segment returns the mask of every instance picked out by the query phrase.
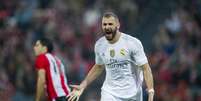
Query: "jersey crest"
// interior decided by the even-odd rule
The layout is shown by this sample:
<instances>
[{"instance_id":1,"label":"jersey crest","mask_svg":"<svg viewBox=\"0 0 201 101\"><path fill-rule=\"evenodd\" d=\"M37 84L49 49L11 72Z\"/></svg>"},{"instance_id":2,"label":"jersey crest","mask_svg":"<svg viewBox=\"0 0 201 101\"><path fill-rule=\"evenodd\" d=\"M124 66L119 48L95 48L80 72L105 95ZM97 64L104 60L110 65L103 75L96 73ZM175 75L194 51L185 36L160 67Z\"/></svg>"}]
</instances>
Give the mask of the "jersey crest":
<instances>
[{"instance_id":1,"label":"jersey crest","mask_svg":"<svg viewBox=\"0 0 201 101\"><path fill-rule=\"evenodd\" d=\"M115 56L115 51L116 50L112 49L110 51L110 56L113 57Z\"/></svg>"}]
</instances>

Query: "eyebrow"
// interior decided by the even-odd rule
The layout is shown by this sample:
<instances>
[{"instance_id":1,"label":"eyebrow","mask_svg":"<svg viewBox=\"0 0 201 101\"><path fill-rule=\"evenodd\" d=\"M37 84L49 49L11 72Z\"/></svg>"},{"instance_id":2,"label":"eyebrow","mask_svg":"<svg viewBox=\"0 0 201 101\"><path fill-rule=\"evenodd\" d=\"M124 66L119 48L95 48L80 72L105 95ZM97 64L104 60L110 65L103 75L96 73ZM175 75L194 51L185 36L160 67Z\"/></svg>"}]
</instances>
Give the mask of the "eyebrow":
<instances>
[{"instance_id":1,"label":"eyebrow","mask_svg":"<svg viewBox=\"0 0 201 101\"><path fill-rule=\"evenodd\" d=\"M112 22L105 22L102 24L115 24Z\"/></svg>"}]
</instances>

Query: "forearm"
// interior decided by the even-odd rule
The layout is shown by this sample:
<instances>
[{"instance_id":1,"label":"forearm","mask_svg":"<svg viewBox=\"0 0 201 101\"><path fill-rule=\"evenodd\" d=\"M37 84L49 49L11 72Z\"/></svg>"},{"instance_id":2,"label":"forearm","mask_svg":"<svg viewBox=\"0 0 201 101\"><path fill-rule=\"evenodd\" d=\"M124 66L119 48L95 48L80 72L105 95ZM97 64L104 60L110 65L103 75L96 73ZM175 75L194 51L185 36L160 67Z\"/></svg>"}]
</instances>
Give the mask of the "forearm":
<instances>
[{"instance_id":1,"label":"forearm","mask_svg":"<svg viewBox=\"0 0 201 101\"><path fill-rule=\"evenodd\" d=\"M148 92L148 97L149 95L148 100L149 101L153 101L154 97L154 89L153 78L151 69L148 63L144 65L143 66L144 71L143 69L143 71L145 80L147 86Z\"/></svg>"},{"instance_id":2,"label":"forearm","mask_svg":"<svg viewBox=\"0 0 201 101\"><path fill-rule=\"evenodd\" d=\"M104 68L102 66L98 65L94 65L87 75L86 77L81 84L81 86L83 86L85 88L92 82L103 72Z\"/></svg>"},{"instance_id":3,"label":"forearm","mask_svg":"<svg viewBox=\"0 0 201 101\"><path fill-rule=\"evenodd\" d=\"M153 89L154 89L153 78L152 72L150 68L149 64L145 64L143 68L144 70L143 74L144 73L145 82L148 90Z\"/></svg>"}]
</instances>

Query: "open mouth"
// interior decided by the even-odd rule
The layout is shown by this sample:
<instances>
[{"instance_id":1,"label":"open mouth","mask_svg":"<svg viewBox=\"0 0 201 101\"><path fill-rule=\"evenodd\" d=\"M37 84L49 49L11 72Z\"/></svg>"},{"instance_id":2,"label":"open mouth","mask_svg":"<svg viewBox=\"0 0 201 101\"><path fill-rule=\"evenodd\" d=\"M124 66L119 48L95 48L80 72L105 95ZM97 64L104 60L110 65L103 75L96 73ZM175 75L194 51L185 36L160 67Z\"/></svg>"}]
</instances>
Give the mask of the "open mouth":
<instances>
[{"instance_id":1,"label":"open mouth","mask_svg":"<svg viewBox=\"0 0 201 101\"><path fill-rule=\"evenodd\" d=\"M105 33L109 35L112 34L112 31L108 30L106 30Z\"/></svg>"},{"instance_id":2,"label":"open mouth","mask_svg":"<svg viewBox=\"0 0 201 101\"><path fill-rule=\"evenodd\" d=\"M112 32L106 32L107 36L108 35L112 34Z\"/></svg>"},{"instance_id":3,"label":"open mouth","mask_svg":"<svg viewBox=\"0 0 201 101\"><path fill-rule=\"evenodd\" d=\"M112 36L112 32L106 32L105 35L107 37L111 37Z\"/></svg>"},{"instance_id":4,"label":"open mouth","mask_svg":"<svg viewBox=\"0 0 201 101\"><path fill-rule=\"evenodd\" d=\"M107 40L112 40L113 38L113 34L112 30L105 30L105 36Z\"/></svg>"}]
</instances>

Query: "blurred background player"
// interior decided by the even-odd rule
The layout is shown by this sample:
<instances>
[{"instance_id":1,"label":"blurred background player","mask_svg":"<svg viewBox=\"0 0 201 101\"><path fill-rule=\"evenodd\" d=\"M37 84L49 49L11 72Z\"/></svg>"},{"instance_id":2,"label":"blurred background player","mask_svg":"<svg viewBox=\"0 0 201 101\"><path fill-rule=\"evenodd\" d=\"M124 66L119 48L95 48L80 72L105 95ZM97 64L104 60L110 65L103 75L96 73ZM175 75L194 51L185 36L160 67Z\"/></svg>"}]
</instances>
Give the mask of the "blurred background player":
<instances>
[{"instance_id":1,"label":"blurred background player","mask_svg":"<svg viewBox=\"0 0 201 101\"><path fill-rule=\"evenodd\" d=\"M95 64L89 72L87 76L80 85L73 85L74 89L72 93L71 93L69 97L69 101L73 101L75 99L79 100L80 95L81 95L86 87L102 73L105 68L106 70L106 77L104 83L102 87L101 96L101 101L143 101L142 92L142 83L144 78L146 79L145 80L148 92L148 101L153 101L154 93L153 79L151 69L150 67L142 45L140 41L136 38L126 34L119 31L120 25L118 17L113 13L111 12L105 12L102 18L102 28L104 35L103 37L102 37L96 42L95 47Z\"/></svg>"},{"instance_id":2,"label":"blurred background player","mask_svg":"<svg viewBox=\"0 0 201 101\"><path fill-rule=\"evenodd\" d=\"M36 57L35 65L37 70L37 82L36 97L35 101L40 101L41 98L44 93L44 89L46 89L48 95L49 101L66 101L66 97L69 93L70 91L67 84L67 79L65 75L64 65L63 64L59 58L53 54L52 53L53 49L53 45L51 41L45 38L40 38L42 39L37 40L34 47L34 50Z\"/></svg>"}]
</instances>

